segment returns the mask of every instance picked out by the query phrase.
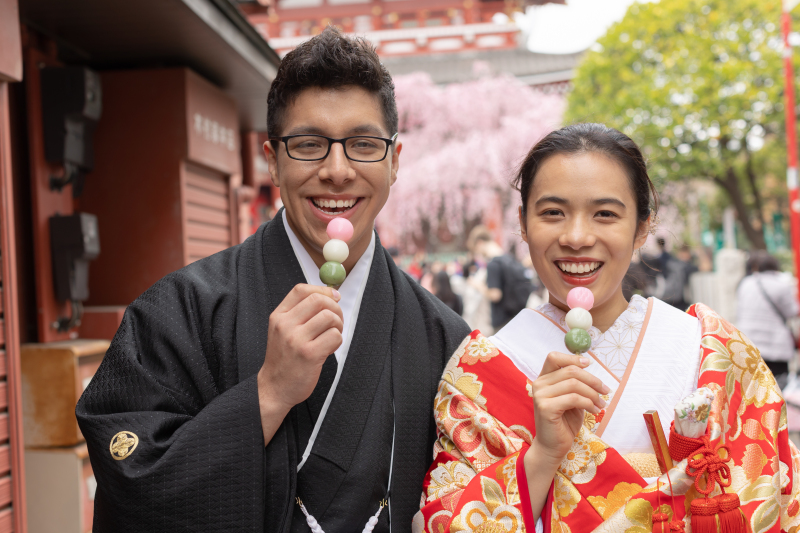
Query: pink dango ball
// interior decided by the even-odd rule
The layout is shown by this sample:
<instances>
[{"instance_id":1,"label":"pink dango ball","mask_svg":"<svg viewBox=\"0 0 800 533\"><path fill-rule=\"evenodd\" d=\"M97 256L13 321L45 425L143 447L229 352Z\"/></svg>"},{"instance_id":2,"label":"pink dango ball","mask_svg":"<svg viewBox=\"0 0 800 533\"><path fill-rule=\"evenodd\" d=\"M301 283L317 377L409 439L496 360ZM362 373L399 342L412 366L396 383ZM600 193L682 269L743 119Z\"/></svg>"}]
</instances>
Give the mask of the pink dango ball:
<instances>
[{"instance_id":1,"label":"pink dango ball","mask_svg":"<svg viewBox=\"0 0 800 533\"><path fill-rule=\"evenodd\" d=\"M580 308L589 311L593 307L594 301L593 293L588 288L582 287L575 287L568 292L567 299L567 304L571 309Z\"/></svg>"},{"instance_id":2,"label":"pink dango ball","mask_svg":"<svg viewBox=\"0 0 800 533\"><path fill-rule=\"evenodd\" d=\"M354 229L352 223L346 218L337 217L333 219L328 223L326 231L330 239L338 239L345 242L349 241L353 237Z\"/></svg>"}]
</instances>

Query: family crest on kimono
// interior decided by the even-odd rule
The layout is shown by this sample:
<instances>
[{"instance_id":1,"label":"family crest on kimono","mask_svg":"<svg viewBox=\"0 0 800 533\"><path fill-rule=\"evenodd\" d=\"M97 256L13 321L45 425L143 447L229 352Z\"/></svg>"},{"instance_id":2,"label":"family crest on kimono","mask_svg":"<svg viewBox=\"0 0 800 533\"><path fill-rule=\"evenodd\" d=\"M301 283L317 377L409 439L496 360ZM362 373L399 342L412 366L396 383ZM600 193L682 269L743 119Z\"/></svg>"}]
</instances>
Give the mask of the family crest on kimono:
<instances>
[{"instance_id":1,"label":"family crest on kimono","mask_svg":"<svg viewBox=\"0 0 800 533\"><path fill-rule=\"evenodd\" d=\"M788 438L786 408L775 380L755 347L742 333L708 307L696 303L684 313L656 299L635 296L626 302L620 286L633 254L645 241L657 209L657 197L638 146L624 134L600 124L575 124L550 133L530 150L515 180L521 195L520 225L535 268L550 295L549 303L523 311L490 338L474 330L454 353L442 376L433 409L438 431L433 462L425 479L419 511L412 522L414 532L588 532L715 531L792 532L800 530L800 454ZM595 299L587 329L591 347L583 354L565 354L565 335L569 332L567 296L576 286L590 289ZM693 423L700 424L696 435L684 429ZM650 431L643 416L648 411Z\"/></svg>"}]
</instances>

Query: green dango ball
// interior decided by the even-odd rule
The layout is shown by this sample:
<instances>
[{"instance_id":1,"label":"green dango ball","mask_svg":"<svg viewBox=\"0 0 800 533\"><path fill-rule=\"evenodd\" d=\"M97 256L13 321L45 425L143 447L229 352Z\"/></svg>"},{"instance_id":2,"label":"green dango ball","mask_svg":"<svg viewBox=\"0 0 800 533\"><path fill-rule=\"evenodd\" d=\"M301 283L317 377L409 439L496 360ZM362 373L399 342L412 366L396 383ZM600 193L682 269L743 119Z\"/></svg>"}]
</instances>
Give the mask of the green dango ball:
<instances>
[{"instance_id":1,"label":"green dango ball","mask_svg":"<svg viewBox=\"0 0 800 533\"><path fill-rule=\"evenodd\" d=\"M346 276L346 272L342 264L337 262L329 261L324 263L320 269L320 280L328 286L337 286L342 284Z\"/></svg>"},{"instance_id":2,"label":"green dango ball","mask_svg":"<svg viewBox=\"0 0 800 533\"><path fill-rule=\"evenodd\" d=\"M565 335L565 343L568 350L575 354L583 353L589 350L591 346L591 338L588 332L579 328L573 328Z\"/></svg>"}]
</instances>

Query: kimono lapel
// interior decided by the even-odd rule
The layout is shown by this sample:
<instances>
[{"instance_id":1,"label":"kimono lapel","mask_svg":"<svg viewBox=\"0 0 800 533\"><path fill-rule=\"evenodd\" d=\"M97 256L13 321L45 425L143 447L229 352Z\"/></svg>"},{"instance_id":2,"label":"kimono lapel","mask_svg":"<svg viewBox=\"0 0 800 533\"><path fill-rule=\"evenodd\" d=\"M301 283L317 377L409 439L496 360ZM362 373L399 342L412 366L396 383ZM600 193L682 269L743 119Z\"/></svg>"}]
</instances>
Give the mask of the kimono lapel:
<instances>
[{"instance_id":1,"label":"kimono lapel","mask_svg":"<svg viewBox=\"0 0 800 533\"><path fill-rule=\"evenodd\" d=\"M343 514L353 514L352 506L355 501L364 512L363 523L377 510L378 502L386 497L392 443L391 378L392 328L395 306L394 293L391 286L386 257L377 239L376 246L352 339L339 381L309 457L299 474L299 485L304 497L314 507L309 509L325 527L335 527L337 518ZM355 455L359 456L358 463L354 465ZM324 484L319 484L319 479L326 479Z\"/></svg>"},{"instance_id":2,"label":"kimono lapel","mask_svg":"<svg viewBox=\"0 0 800 533\"><path fill-rule=\"evenodd\" d=\"M312 451L316 455L324 457L344 470L348 470L355 454L363 433L385 362L391 352L391 336L395 301L389 278L388 269L382 247L376 238L376 247L353 336L338 385Z\"/></svg>"},{"instance_id":3,"label":"kimono lapel","mask_svg":"<svg viewBox=\"0 0 800 533\"><path fill-rule=\"evenodd\" d=\"M261 226L251 242L244 246L237 267L239 281L236 322L236 341L239 381L243 381L257 373L264 360L267 342L269 316L296 284L305 282L305 277L294 253L282 222L282 214L280 211L273 220ZM265 531L287 531L292 519L297 481L296 470L298 455L293 420L296 415L293 409L277 431L264 451L264 464L263 469L264 519Z\"/></svg>"},{"instance_id":4,"label":"kimono lapel","mask_svg":"<svg viewBox=\"0 0 800 533\"><path fill-rule=\"evenodd\" d=\"M282 222L282 208L272 220L259 228L253 246L247 248L238 266L240 283L236 330L239 374L239 379L242 380L257 373L263 363L266 350L269 316L297 284L306 282L302 269L294 253ZM247 306L246 302L257 301L261 305ZM244 293L249 294L247 298L241 297ZM251 294L257 295L254 299Z\"/></svg>"}]
</instances>

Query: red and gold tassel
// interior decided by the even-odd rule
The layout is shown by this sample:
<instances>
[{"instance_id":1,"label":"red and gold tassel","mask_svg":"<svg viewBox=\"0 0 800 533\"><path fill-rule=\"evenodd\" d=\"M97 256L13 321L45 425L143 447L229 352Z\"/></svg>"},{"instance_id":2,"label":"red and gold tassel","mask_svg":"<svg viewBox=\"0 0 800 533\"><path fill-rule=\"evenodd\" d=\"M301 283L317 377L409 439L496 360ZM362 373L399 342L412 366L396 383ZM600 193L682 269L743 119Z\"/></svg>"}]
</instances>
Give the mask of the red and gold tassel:
<instances>
[{"instance_id":1,"label":"red and gold tassel","mask_svg":"<svg viewBox=\"0 0 800 533\"><path fill-rule=\"evenodd\" d=\"M718 502L714 499L708 498L696 498L691 503L691 523L692 533L718 533L717 521L719 508Z\"/></svg>"},{"instance_id":2,"label":"red and gold tassel","mask_svg":"<svg viewBox=\"0 0 800 533\"><path fill-rule=\"evenodd\" d=\"M747 533L748 530L745 516L743 514L740 507L740 500L738 495L734 493L725 493L715 497L719 507L720 533Z\"/></svg>"},{"instance_id":3,"label":"red and gold tassel","mask_svg":"<svg viewBox=\"0 0 800 533\"><path fill-rule=\"evenodd\" d=\"M670 533L668 521L669 517L667 514L658 512L652 515L652 533Z\"/></svg>"}]
</instances>

